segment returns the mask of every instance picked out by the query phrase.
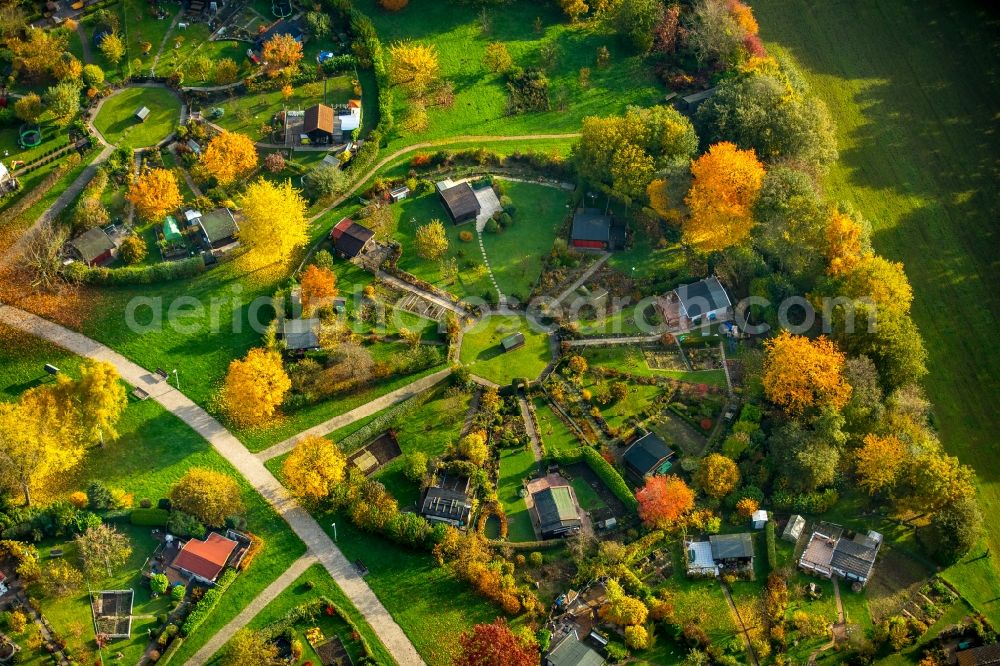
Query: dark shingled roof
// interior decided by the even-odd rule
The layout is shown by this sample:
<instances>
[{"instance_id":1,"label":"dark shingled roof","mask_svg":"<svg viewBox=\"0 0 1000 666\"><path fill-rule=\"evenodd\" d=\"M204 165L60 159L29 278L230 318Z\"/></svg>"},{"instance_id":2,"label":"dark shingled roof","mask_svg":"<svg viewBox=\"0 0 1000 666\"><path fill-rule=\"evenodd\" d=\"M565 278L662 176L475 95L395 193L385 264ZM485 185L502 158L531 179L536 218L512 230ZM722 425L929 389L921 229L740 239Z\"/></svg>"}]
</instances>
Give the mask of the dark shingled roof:
<instances>
[{"instance_id":1,"label":"dark shingled roof","mask_svg":"<svg viewBox=\"0 0 1000 666\"><path fill-rule=\"evenodd\" d=\"M467 181L446 189L441 190L440 194L449 213L454 221L460 221L471 216L474 217L480 213L481 206L471 186Z\"/></svg>"},{"instance_id":2,"label":"dark shingled roof","mask_svg":"<svg viewBox=\"0 0 1000 666\"><path fill-rule=\"evenodd\" d=\"M335 227L331 233L335 249L348 257L355 257L362 251L365 246L375 235L373 231L355 222L349 218L343 218Z\"/></svg>"},{"instance_id":3,"label":"dark shingled roof","mask_svg":"<svg viewBox=\"0 0 1000 666\"><path fill-rule=\"evenodd\" d=\"M675 291L689 319L695 319L709 312L732 306L731 302L725 290L722 286L717 277L713 276L694 283L677 287Z\"/></svg>"},{"instance_id":4,"label":"dark shingled roof","mask_svg":"<svg viewBox=\"0 0 1000 666\"><path fill-rule=\"evenodd\" d=\"M841 538L837 543L832 556L831 567L863 579L867 579L873 567L879 547L879 543L873 539L860 534L855 540Z\"/></svg>"},{"instance_id":5,"label":"dark shingled roof","mask_svg":"<svg viewBox=\"0 0 1000 666\"><path fill-rule=\"evenodd\" d=\"M659 468L664 460L674 456L673 450L655 433L650 432L636 440L623 454L623 461L632 468L638 475L643 476L653 473Z\"/></svg>"},{"instance_id":6,"label":"dark shingled roof","mask_svg":"<svg viewBox=\"0 0 1000 666\"><path fill-rule=\"evenodd\" d=\"M1000 643L959 651L955 655L957 660L958 666L990 666L1000 664Z\"/></svg>"},{"instance_id":7,"label":"dark shingled roof","mask_svg":"<svg viewBox=\"0 0 1000 666\"><path fill-rule=\"evenodd\" d=\"M754 552L752 538L749 533L743 533L739 534L711 535L709 539L711 546L713 559L717 561L721 560L734 559L753 558Z\"/></svg>"},{"instance_id":8,"label":"dark shingled roof","mask_svg":"<svg viewBox=\"0 0 1000 666\"><path fill-rule=\"evenodd\" d=\"M596 208L585 208L577 211L573 219L571 235L571 240L610 242L611 236L612 218Z\"/></svg>"},{"instance_id":9,"label":"dark shingled roof","mask_svg":"<svg viewBox=\"0 0 1000 666\"><path fill-rule=\"evenodd\" d=\"M597 652L580 640L575 633L571 632L555 645L546 656L546 663L550 666L602 666L606 660Z\"/></svg>"},{"instance_id":10,"label":"dark shingled roof","mask_svg":"<svg viewBox=\"0 0 1000 666\"><path fill-rule=\"evenodd\" d=\"M284 320L283 333L286 349L293 351L316 349L319 347L319 334L320 322L318 318Z\"/></svg>"},{"instance_id":11,"label":"dark shingled roof","mask_svg":"<svg viewBox=\"0 0 1000 666\"><path fill-rule=\"evenodd\" d=\"M71 241L71 245L77 250L83 260L87 263L91 263L107 251L114 249L115 244L105 231L99 227L95 227L85 232Z\"/></svg>"},{"instance_id":12,"label":"dark shingled roof","mask_svg":"<svg viewBox=\"0 0 1000 666\"><path fill-rule=\"evenodd\" d=\"M554 534L567 531L575 527L579 527L581 523L568 486L550 487L533 494L532 497L539 520L542 534Z\"/></svg>"},{"instance_id":13,"label":"dark shingled roof","mask_svg":"<svg viewBox=\"0 0 1000 666\"><path fill-rule=\"evenodd\" d=\"M335 114L333 108L322 104L317 104L305 110L304 117L303 132L310 133L318 130L333 135L334 129Z\"/></svg>"},{"instance_id":14,"label":"dark shingled roof","mask_svg":"<svg viewBox=\"0 0 1000 666\"><path fill-rule=\"evenodd\" d=\"M471 506L466 493L450 489L435 487L431 487L426 490L420 514L430 518L437 518L456 521L460 524L467 524L471 511Z\"/></svg>"}]
</instances>

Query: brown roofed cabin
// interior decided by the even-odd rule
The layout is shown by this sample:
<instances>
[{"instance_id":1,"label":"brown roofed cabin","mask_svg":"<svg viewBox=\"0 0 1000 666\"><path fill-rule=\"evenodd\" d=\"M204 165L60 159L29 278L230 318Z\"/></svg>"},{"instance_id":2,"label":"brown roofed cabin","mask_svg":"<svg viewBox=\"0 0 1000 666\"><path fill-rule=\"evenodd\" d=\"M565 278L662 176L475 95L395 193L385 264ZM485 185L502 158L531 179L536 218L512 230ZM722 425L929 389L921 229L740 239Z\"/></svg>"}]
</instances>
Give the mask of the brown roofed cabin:
<instances>
[{"instance_id":1,"label":"brown roofed cabin","mask_svg":"<svg viewBox=\"0 0 1000 666\"><path fill-rule=\"evenodd\" d=\"M317 104L305 110L304 115L304 122L302 132L307 135L313 144L327 144L333 142L335 129L335 113L332 107L321 104Z\"/></svg>"},{"instance_id":2,"label":"brown roofed cabin","mask_svg":"<svg viewBox=\"0 0 1000 666\"><path fill-rule=\"evenodd\" d=\"M239 545L237 542L212 531L204 541L193 538L187 541L175 557L172 566L190 575L196 579L209 584L214 583L224 569L232 555Z\"/></svg>"},{"instance_id":3,"label":"brown roofed cabin","mask_svg":"<svg viewBox=\"0 0 1000 666\"><path fill-rule=\"evenodd\" d=\"M330 232L330 238L337 253L346 258L350 259L362 254L375 235L373 231L355 222L349 218L342 218Z\"/></svg>"},{"instance_id":4,"label":"brown roofed cabin","mask_svg":"<svg viewBox=\"0 0 1000 666\"><path fill-rule=\"evenodd\" d=\"M99 227L95 227L74 238L69 244L78 258L89 266L96 266L105 263L111 259L116 245L107 233Z\"/></svg>"},{"instance_id":5,"label":"brown roofed cabin","mask_svg":"<svg viewBox=\"0 0 1000 666\"><path fill-rule=\"evenodd\" d=\"M467 181L456 185L449 178L436 184L439 195L443 204L455 225L470 221L475 220L481 211L481 205L472 187Z\"/></svg>"}]
</instances>

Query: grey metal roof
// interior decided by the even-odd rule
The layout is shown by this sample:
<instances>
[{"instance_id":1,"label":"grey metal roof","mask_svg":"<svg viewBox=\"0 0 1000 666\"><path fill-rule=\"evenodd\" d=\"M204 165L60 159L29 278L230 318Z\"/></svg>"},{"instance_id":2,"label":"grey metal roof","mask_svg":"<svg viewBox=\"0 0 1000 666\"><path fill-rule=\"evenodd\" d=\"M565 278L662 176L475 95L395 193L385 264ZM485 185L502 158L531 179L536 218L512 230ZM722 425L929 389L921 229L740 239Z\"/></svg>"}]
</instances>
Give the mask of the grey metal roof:
<instances>
[{"instance_id":1,"label":"grey metal roof","mask_svg":"<svg viewBox=\"0 0 1000 666\"><path fill-rule=\"evenodd\" d=\"M531 495L539 518L541 532L545 534L568 530L580 526L581 522L568 486L558 486L547 488Z\"/></svg>"},{"instance_id":2,"label":"grey metal roof","mask_svg":"<svg viewBox=\"0 0 1000 666\"><path fill-rule=\"evenodd\" d=\"M873 567L879 547L878 542L864 535L860 535L854 540L842 538L838 541L833 553L831 564L833 568L862 579L867 579Z\"/></svg>"},{"instance_id":3,"label":"grey metal roof","mask_svg":"<svg viewBox=\"0 0 1000 666\"><path fill-rule=\"evenodd\" d=\"M716 276L712 276L694 283L677 287L675 291L686 314L691 320L708 313L731 306L731 302L725 290Z\"/></svg>"},{"instance_id":4,"label":"grey metal roof","mask_svg":"<svg viewBox=\"0 0 1000 666\"><path fill-rule=\"evenodd\" d=\"M232 237L240 230L231 212L226 208L220 208L203 215L200 219L200 224L204 232L210 243L212 243Z\"/></svg>"},{"instance_id":5,"label":"grey metal roof","mask_svg":"<svg viewBox=\"0 0 1000 666\"><path fill-rule=\"evenodd\" d=\"M432 487L427 489L422 503L421 514L430 517L436 517L466 523L471 512L471 505L466 493L449 489L437 487Z\"/></svg>"},{"instance_id":6,"label":"grey metal roof","mask_svg":"<svg viewBox=\"0 0 1000 666\"><path fill-rule=\"evenodd\" d=\"M71 245L75 248L85 262L90 263L108 251L114 249L115 244L105 231L99 227L95 227L85 232L71 241Z\"/></svg>"},{"instance_id":7,"label":"grey metal roof","mask_svg":"<svg viewBox=\"0 0 1000 666\"><path fill-rule=\"evenodd\" d=\"M712 549L713 559L717 560L753 558L754 552L752 538L749 533L742 533L738 534L712 535L709 538Z\"/></svg>"},{"instance_id":8,"label":"grey metal roof","mask_svg":"<svg viewBox=\"0 0 1000 666\"><path fill-rule=\"evenodd\" d=\"M602 666L606 661L600 654L578 639L576 633L572 632L567 635L552 648L546 657L546 663L550 666Z\"/></svg>"},{"instance_id":9,"label":"grey metal roof","mask_svg":"<svg viewBox=\"0 0 1000 666\"><path fill-rule=\"evenodd\" d=\"M571 240L610 242L612 218L596 208L585 208L579 210L574 214L571 233Z\"/></svg>"},{"instance_id":10,"label":"grey metal roof","mask_svg":"<svg viewBox=\"0 0 1000 666\"><path fill-rule=\"evenodd\" d=\"M319 347L319 338L318 338L320 323L318 318L311 318L307 319L286 319L283 326L283 333L286 349L294 351L298 350L315 349Z\"/></svg>"}]
</instances>

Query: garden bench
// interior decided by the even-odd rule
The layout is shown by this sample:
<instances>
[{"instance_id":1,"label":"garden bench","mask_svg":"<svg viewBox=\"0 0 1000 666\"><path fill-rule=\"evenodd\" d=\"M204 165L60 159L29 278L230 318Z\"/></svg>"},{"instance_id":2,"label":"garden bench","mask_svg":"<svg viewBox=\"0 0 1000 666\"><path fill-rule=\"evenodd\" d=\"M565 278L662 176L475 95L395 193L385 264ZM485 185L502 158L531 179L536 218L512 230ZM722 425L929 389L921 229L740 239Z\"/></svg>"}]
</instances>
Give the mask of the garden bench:
<instances>
[{"instance_id":1,"label":"garden bench","mask_svg":"<svg viewBox=\"0 0 1000 666\"><path fill-rule=\"evenodd\" d=\"M139 401L144 400L149 397L149 393L142 389L137 387L133 390L132 395L135 396Z\"/></svg>"},{"instance_id":2,"label":"garden bench","mask_svg":"<svg viewBox=\"0 0 1000 666\"><path fill-rule=\"evenodd\" d=\"M368 568L366 567L360 559L355 559L354 564L358 572L362 577L366 576L369 572Z\"/></svg>"},{"instance_id":3,"label":"garden bench","mask_svg":"<svg viewBox=\"0 0 1000 666\"><path fill-rule=\"evenodd\" d=\"M161 368L156 368L155 375L157 379L157 383L159 383L167 380L170 374L165 370Z\"/></svg>"}]
</instances>

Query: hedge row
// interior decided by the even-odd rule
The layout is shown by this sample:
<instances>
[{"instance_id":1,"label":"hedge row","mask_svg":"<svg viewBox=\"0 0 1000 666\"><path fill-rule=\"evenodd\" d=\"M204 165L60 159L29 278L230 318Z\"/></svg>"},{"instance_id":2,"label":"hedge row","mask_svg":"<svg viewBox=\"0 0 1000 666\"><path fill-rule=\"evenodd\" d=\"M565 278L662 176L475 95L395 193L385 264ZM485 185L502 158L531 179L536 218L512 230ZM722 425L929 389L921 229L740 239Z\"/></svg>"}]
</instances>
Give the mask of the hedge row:
<instances>
[{"instance_id":1,"label":"hedge row","mask_svg":"<svg viewBox=\"0 0 1000 666\"><path fill-rule=\"evenodd\" d=\"M89 267L81 262L74 262L65 268L66 276L75 281L91 285L122 285L151 284L190 278L204 272L205 264L202 255L196 256L173 262L165 262L144 266L133 266L117 268Z\"/></svg>"},{"instance_id":2,"label":"hedge row","mask_svg":"<svg viewBox=\"0 0 1000 666\"><path fill-rule=\"evenodd\" d=\"M160 659L157 663L162 666L169 663L176 655L184 641L180 635L174 637L166 651L162 655Z\"/></svg>"},{"instance_id":3,"label":"hedge row","mask_svg":"<svg viewBox=\"0 0 1000 666\"><path fill-rule=\"evenodd\" d=\"M490 540L489 542L492 546L497 547L509 548L514 551L530 551L556 549L566 544L562 539L551 539L544 541L534 541L512 542L504 540Z\"/></svg>"},{"instance_id":4,"label":"hedge row","mask_svg":"<svg viewBox=\"0 0 1000 666\"><path fill-rule=\"evenodd\" d=\"M218 580L215 587L208 590L196 605L193 611L189 614L182 627L182 636L188 636L200 626L209 616L221 599L224 593L237 577L237 572L232 569L227 569Z\"/></svg>"},{"instance_id":5,"label":"hedge row","mask_svg":"<svg viewBox=\"0 0 1000 666\"><path fill-rule=\"evenodd\" d=\"M581 447L573 451L555 454L554 459L564 465L584 461L616 497L632 511L638 510L638 501L618 471L595 450L589 447Z\"/></svg>"},{"instance_id":6,"label":"hedge row","mask_svg":"<svg viewBox=\"0 0 1000 666\"><path fill-rule=\"evenodd\" d=\"M130 520L131 524L139 526L146 526L165 527L170 516L170 512L164 509L156 508L138 508L132 510L130 514Z\"/></svg>"},{"instance_id":7,"label":"hedge row","mask_svg":"<svg viewBox=\"0 0 1000 666\"><path fill-rule=\"evenodd\" d=\"M768 563L771 571L777 570L778 566L776 550L775 529L774 520L770 520L766 523L765 530L765 536L766 542Z\"/></svg>"},{"instance_id":8,"label":"hedge row","mask_svg":"<svg viewBox=\"0 0 1000 666\"><path fill-rule=\"evenodd\" d=\"M388 409L371 421L346 437L338 443L341 449L348 452L352 452L359 448L371 439L388 429L402 417L415 411L425 404L431 395L431 391L424 391Z\"/></svg>"}]
</instances>

